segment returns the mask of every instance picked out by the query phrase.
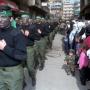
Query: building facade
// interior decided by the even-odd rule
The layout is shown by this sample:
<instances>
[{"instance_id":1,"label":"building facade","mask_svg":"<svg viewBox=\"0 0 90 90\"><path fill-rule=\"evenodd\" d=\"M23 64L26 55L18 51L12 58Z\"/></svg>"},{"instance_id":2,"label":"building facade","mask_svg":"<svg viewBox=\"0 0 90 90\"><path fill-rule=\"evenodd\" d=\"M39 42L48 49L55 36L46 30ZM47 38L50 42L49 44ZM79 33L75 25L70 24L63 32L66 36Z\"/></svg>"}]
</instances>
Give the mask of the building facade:
<instances>
[{"instance_id":1,"label":"building facade","mask_svg":"<svg viewBox=\"0 0 90 90\"><path fill-rule=\"evenodd\" d=\"M60 1L51 1L49 2L49 6L51 17L52 18L57 19L61 19L62 17L62 2Z\"/></svg>"},{"instance_id":2,"label":"building facade","mask_svg":"<svg viewBox=\"0 0 90 90\"><path fill-rule=\"evenodd\" d=\"M49 1L47 0L21 0L23 1L19 0L10 0L16 3L19 7L21 11L29 12L31 16L31 18L34 18L34 20L36 16L46 17L49 12L49 10L48 6L42 6L43 1L44 2L46 3Z\"/></svg>"},{"instance_id":3,"label":"building facade","mask_svg":"<svg viewBox=\"0 0 90 90\"><path fill-rule=\"evenodd\" d=\"M74 17L79 17L80 15L80 2L78 1L74 3Z\"/></svg>"},{"instance_id":4,"label":"building facade","mask_svg":"<svg viewBox=\"0 0 90 90\"><path fill-rule=\"evenodd\" d=\"M64 1L63 2L63 18L64 20L68 20L72 18L74 15L74 6L73 2L72 4L70 0L66 0Z\"/></svg>"}]
</instances>

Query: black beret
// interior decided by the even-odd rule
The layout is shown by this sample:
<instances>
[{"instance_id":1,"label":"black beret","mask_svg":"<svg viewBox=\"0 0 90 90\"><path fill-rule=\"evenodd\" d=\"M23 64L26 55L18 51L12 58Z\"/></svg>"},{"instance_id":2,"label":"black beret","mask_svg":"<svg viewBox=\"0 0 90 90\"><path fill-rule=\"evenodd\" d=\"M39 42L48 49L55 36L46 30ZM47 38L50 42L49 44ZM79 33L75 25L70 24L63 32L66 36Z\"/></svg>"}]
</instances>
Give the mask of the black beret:
<instances>
[{"instance_id":1,"label":"black beret","mask_svg":"<svg viewBox=\"0 0 90 90\"><path fill-rule=\"evenodd\" d=\"M6 10L5 11L11 10L12 9L8 6L2 5L0 5L0 11Z\"/></svg>"}]
</instances>

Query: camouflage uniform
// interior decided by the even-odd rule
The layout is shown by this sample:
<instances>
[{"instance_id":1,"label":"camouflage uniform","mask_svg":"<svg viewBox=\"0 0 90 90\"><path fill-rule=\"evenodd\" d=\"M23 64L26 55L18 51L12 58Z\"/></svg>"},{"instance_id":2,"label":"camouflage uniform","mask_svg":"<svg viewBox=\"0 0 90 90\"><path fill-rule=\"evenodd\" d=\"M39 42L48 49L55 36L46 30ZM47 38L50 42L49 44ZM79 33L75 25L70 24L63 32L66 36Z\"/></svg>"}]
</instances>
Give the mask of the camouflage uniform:
<instances>
[{"instance_id":1,"label":"camouflage uniform","mask_svg":"<svg viewBox=\"0 0 90 90\"><path fill-rule=\"evenodd\" d=\"M71 58L68 54L65 59L66 63L67 61L67 66L66 70L67 74L70 74L70 71L73 75L75 71L75 55L71 56Z\"/></svg>"}]
</instances>

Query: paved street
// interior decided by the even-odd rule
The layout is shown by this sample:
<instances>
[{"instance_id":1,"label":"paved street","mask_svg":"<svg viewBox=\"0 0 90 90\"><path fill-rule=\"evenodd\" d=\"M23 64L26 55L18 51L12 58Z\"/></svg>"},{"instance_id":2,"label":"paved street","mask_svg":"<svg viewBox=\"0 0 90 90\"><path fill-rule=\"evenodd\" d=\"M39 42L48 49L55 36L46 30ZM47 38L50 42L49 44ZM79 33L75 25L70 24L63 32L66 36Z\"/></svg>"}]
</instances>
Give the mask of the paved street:
<instances>
[{"instance_id":1,"label":"paved street","mask_svg":"<svg viewBox=\"0 0 90 90\"><path fill-rule=\"evenodd\" d=\"M48 60L46 60L45 67L43 71L37 71L37 84L35 88L31 87L31 82L30 82L31 80L29 79L27 74L25 72L26 78L26 80L28 84L26 88L24 89L27 90L88 90L86 89L90 88L90 85L88 81L87 86L82 86L79 81L78 72L76 72L76 77L72 77L71 75L68 76L65 71L64 68L64 57L65 57L64 53L62 49L62 38L63 36L59 34L57 34L53 42L53 49L48 52L47 55L46 54Z\"/></svg>"}]
</instances>

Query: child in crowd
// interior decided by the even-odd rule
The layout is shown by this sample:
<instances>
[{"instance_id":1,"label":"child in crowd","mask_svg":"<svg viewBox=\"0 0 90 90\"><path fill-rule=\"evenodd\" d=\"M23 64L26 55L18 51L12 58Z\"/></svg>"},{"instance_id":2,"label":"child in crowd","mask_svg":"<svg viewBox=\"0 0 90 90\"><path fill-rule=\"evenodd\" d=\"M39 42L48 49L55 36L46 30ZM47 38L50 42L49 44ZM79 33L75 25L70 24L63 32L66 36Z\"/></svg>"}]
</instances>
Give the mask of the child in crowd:
<instances>
[{"instance_id":1,"label":"child in crowd","mask_svg":"<svg viewBox=\"0 0 90 90\"><path fill-rule=\"evenodd\" d=\"M67 66L66 71L68 76L69 74L70 76L70 72L74 77L75 73L75 53L73 49L70 49L69 54L66 56L65 61L65 62Z\"/></svg>"}]
</instances>

